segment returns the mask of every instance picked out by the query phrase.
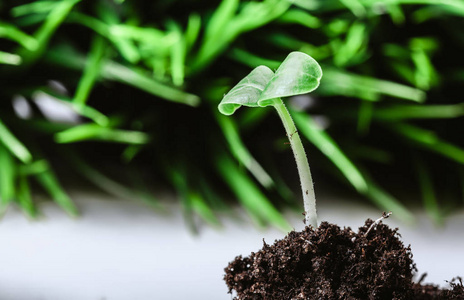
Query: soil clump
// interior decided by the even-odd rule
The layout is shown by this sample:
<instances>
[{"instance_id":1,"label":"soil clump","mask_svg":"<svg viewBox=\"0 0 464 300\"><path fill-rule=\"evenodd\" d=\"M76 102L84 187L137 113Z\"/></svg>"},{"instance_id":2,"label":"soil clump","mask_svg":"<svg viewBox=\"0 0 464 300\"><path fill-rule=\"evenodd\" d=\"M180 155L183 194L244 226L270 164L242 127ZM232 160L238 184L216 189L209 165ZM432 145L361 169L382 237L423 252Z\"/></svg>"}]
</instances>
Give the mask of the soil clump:
<instances>
[{"instance_id":1,"label":"soil clump","mask_svg":"<svg viewBox=\"0 0 464 300\"><path fill-rule=\"evenodd\" d=\"M444 290L432 285L423 285L413 282L413 275L416 270L410 246L404 247L397 229L392 229L381 222L371 227L374 221L369 218L356 234L351 228L343 228L323 221L316 230L308 226L301 232L292 231L284 239L278 240L271 246L264 241L263 249L246 257L238 256L225 269L225 280L230 292L236 291L236 299L244 300L249 299L354 299L464 299L464 288L460 279L452 281L450 290Z\"/></svg>"}]
</instances>

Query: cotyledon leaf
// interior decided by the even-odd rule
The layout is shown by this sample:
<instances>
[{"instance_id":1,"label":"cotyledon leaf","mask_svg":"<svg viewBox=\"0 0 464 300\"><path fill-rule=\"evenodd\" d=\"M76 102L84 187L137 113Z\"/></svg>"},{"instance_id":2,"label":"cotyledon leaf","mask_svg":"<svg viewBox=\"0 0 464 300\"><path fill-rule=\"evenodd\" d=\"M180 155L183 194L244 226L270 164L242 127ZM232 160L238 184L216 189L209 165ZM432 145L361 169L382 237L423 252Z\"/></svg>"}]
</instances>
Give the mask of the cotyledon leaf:
<instances>
[{"instance_id":1,"label":"cotyledon leaf","mask_svg":"<svg viewBox=\"0 0 464 300\"><path fill-rule=\"evenodd\" d=\"M238 83L229 93L225 95L218 107L220 112L225 115L232 115L240 106L259 107L263 107L276 104L273 99L308 93L316 89L319 85L320 80L322 76L322 70L318 63L313 58L306 54L301 52L291 52L282 63L274 74L272 70L265 66L258 66L247 76Z\"/></svg>"},{"instance_id":2,"label":"cotyledon leaf","mask_svg":"<svg viewBox=\"0 0 464 300\"><path fill-rule=\"evenodd\" d=\"M257 104L262 107L266 106L273 105L275 98L285 97L309 93L318 87L322 76L322 70L319 64L310 56L301 52L291 52L279 67L261 94Z\"/></svg>"},{"instance_id":3,"label":"cotyledon leaf","mask_svg":"<svg viewBox=\"0 0 464 300\"><path fill-rule=\"evenodd\" d=\"M220 112L225 115L231 115L239 108L243 105L251 107L259 107L258 102L262 92L274 74L272 70L265 66L258 66L253 70L244 78L227 94L223 98L218 107Z\"/></svg>"}]
</instances>

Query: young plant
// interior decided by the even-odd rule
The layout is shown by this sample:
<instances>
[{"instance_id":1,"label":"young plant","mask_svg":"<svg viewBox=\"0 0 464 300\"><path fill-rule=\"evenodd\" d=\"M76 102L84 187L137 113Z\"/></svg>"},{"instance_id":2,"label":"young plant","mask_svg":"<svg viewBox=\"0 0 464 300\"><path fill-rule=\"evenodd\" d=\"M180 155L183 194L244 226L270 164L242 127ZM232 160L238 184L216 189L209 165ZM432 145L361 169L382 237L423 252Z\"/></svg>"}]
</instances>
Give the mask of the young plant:
<instances>
[{"instance_id":1,"label":"young plant","mask_svg":"<svg viewBox=\"0 0 464 300\"><path fill-rule=\"evenodd\" d=\"M307 158L300 138L295 125L290 115L281 98L308 93L316 89L319 85L322 75L322 71L319 65L313 58L306 54L299 52L291 52L279 67L275 73L269 68L265 66L258 66L247 76L243 79L227 94L223 98L218 107L219 111L225 115L232 115L236 110L242 106L255 107L262 107L273 106L276 110L283 123L287 135L296 161L301 184L306 220L306 224L317 228L317 219L316 204L313 183Z\"/></svg>"}]
</instances>

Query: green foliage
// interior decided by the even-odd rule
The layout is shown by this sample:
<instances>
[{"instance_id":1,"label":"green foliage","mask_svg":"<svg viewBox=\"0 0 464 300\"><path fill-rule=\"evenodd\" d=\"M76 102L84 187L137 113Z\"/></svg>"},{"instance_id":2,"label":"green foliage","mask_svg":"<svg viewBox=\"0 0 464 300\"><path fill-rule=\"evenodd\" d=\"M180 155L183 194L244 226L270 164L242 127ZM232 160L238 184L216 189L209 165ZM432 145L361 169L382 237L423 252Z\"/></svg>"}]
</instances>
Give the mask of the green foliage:
<instances>
[{"instance_id":1,"label":"green foliage","mask_svg":"<svg viewBox=\"0 0 464 300\"><path fill-rule=\"evenodd\" d=\"M464 6L461 0L339 0L181 1L114 1L43 0L39 1L3 1L0 7L0 200L2 213L9 206L16 205L32 218L41 214L33 196L41 186L69 215L76 215L77 210L66 193L60 175L73 172L107 191L141 199L151 206L159 207L158 202L135 174L141 173L144 181L173 186L179 193L187 215L194 214L211 224L217 224L216 213L228 207L218 191L228 186L255 221L286 228L285 221L274 207L297 203L281 198L291 180L280 181L275 173L283 173L281 160L291 160L288 151L281 154L262 148L283 136L268 109L242 111L232 120L218 114L216 108L224 94L253 68L264 65L270 68L258 68L260 75L232 91L243 96L240 103L224 103L221 111L231 115L240 105L257 106L258 95L269 94L265 97L290 96L286 101L311 155L312 170L333 177L333 185L341 183L385 210L397 210L402 219L412 218L405 208L421 198L428 215L439 224L453 207L462 206L464 148L461 129L464 110L461 98L464 67L460 64L464 43ZM310 96L291 97L292 92L266 88L270 76L278 87L282 78L301 78L297 71L302 65L288 66L296 71L282 74L277 69L287 54L296 51L308 54L320 63L325 74L319 88ZM41 108L39 99L48 97L74 116L68 124L55 120ZM173 179L172 166L182 175L183 183ZM397 190L406 190L416 196L409 200ZM121 169L116 173L107 168L111 165ZM288 150L288 146L279 144L277 148ZM257 207L268 207L265 213Z\"/></svg>"}]
</instances>

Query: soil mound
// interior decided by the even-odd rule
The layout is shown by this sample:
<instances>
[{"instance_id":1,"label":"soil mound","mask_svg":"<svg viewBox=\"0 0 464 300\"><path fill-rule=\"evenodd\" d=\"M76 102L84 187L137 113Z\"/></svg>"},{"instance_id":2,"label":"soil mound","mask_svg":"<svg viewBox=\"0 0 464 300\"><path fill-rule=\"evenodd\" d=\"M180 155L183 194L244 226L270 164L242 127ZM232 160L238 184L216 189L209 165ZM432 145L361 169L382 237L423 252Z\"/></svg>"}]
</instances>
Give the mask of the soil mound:
<instances>
[{"instance_id":1,"label":"soil mound","mask_svg":"<svg viewBox=\"0 0 464 300\"><path fill-rule=\"evenodd\" d=\"M392 229L381 222L370 229L373 222L369 218L356 234L350 227L342 229L336 225L324 222L315 230L310 226L299 232L292 231L284 239L276 241L273 245L264 244L261 250L246 257L239 256L226 267L225 280L230 292L235 289L237 299L390 299L464 299L464 290L461 283L451 283L452 289L443 291L431 285L423 286L412 281L415 268L410 247L405 247L399 237L398 228Z\"/></svg>"}]
</instances>

